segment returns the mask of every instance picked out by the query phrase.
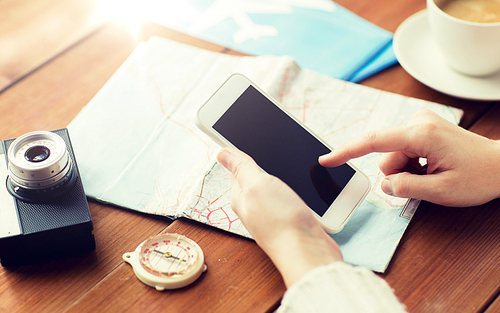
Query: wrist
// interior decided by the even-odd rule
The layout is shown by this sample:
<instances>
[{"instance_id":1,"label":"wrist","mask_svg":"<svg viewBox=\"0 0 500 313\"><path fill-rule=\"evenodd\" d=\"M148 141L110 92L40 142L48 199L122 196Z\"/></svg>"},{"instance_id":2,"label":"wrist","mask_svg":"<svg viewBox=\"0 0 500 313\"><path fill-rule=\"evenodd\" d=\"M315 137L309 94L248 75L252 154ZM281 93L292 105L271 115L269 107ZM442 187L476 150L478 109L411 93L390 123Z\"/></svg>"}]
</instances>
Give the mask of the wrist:
<instances>
[{"instance_id":1,"label":"wrist","mask_svg":"<svg viewBox=\"0 0 500 313\"><path fill-rule=\"evenodd\" d=\"M261 245L261 246L271 259L281 274L287 287L288 288L311 270L319 266L326 265L336 261L342 261L342 255L338 246L333 239L321 229L307 233L295 230L288 232L283 232L273 240Z\"/></svg>"}]
</instances>

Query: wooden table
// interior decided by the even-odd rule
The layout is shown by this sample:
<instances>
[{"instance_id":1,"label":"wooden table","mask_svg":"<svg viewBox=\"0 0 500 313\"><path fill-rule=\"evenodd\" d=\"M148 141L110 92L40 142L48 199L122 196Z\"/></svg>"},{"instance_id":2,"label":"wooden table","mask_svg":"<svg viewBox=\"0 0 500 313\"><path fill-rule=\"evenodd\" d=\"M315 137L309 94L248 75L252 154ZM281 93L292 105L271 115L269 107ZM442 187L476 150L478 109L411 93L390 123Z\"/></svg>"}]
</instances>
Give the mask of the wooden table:
<instances>
[{"instance_id":1,"label":"wooden table","mask_svg":"<svg viewBox=\"0 0 500 313\"><path fill-rule=\"evenodd\" d=\"M90 201L90 208L94 223L97 248L94 252L77 257L28 266L0 270L0 312L113 312L117 311L200 312L268 312L278 307L285 288L280 275L267 257L253 241L182 219L172 222L165 218L142 214ZM144 21L134 32L121 23L105 17L95 18L99 9L98 2L87 0L1 0L0 8L0 139L12 138L34 130L63 128L68 124L97 92L140 42L157 35L222 53L240 53ZM396 294L411 312L500 312L500 201L496 200L478 207L457 209L422 203L412 221L386 273L382 275L395 290ZM135 277L129 265L122 261L122 253L133 250L142 240L163 231L179 232L197 241L205 252L209 270L193 286L175 291L159 292L140 283ZM500 103L467 101L447 96L431 89L415 80L397 64L360 84L404 95L451 105L466 111L460 126L493 139L500 139ZM339 4L392 33L404 19L425 7L425 0L374 0L370 1L338 0Z\"/></svg>"}]
</instances>

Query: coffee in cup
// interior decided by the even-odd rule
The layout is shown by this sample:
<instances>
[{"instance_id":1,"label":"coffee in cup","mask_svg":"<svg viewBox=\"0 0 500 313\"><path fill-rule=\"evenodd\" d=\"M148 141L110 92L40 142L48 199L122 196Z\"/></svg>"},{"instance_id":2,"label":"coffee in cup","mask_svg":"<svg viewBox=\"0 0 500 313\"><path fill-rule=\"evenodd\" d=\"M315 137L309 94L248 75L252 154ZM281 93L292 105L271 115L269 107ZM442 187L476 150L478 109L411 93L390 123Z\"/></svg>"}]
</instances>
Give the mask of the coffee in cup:
<instances>
[{"instance_id":1,"label":"coffee in cup","mask_svg":"<svg viewBox=\"0 0 500 313\"><path fill-rule=\"evenodd\" d=\"M456 18L467 21L479 23L500 23L500 0L446 0L438 4L438 7L444 12Z\"/></svg>"},{"instance_id":2,"label":"coffee in cup","mask_svg":"<svg viewBox=\"0 0 500 313\"><path fill-rule=\"evenodd\" d=\"M450 67L463 74L474 76L488 76L500 72L500 0L427 0L427 9L429 22L432 34L444 58Z\"/></svg>"}]
</instances>

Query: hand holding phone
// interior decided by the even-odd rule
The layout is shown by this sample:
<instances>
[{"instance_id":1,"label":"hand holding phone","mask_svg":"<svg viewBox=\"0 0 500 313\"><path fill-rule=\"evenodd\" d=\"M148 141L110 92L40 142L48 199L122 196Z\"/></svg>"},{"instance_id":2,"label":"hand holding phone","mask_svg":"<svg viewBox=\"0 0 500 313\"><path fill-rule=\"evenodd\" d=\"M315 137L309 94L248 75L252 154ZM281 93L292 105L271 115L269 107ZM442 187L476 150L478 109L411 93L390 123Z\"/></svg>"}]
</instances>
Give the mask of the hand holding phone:
<instances>
[{"instance_id":1,"label":"hand holding phone","mask_svg":"<svg viewBox=\"0 0 500 313\"><path fill-rule=\"evenodd\" d=\"M326 231L333 233L340 232L370 190L370 182L368 177L351 165L346 164L333 168L325 168L318 163L318 157L333 150L323 141L293 116L282 106L244 76L240 74L233 74L208 98L198 111L196 120L197 126L222 146L236 147L251 156L264 171L281 179L299 195L319 219Z\"/></svg>"},{"instance_id":2,"label":"hand holding phone","mask_svg":"<svg viewBox=\"0 0 500 313\"><path fill-rule=\"evenodd\" d=\"M299 280L311 270L320 266L343 260L339 245L324 230L321 224L304 202L293 190L279 179L266 173L247 155L238 149L230 148L225 148L218 153L217 160L232 173L231 198L231 206L256 242L269 257L283 276L285 284L289 287Z\"/></svg>"}]
</instances>

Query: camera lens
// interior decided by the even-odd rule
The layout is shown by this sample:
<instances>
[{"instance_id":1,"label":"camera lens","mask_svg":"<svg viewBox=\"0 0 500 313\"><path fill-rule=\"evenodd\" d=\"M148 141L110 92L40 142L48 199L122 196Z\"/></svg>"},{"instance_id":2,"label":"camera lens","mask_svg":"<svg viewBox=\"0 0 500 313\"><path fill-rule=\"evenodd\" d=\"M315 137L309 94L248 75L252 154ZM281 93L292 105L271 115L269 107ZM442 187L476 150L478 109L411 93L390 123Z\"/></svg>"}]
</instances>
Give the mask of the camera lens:
<instances>
[{"instance_id":1,"label":"camera lens","mask_svg":"<svg viewBox=\"0 0 500 313\"><path fill-rule=\"evenodd\" d=\"M75 180L71 159L67 151L65 141L59 136L52 132L41 131L26 134L18 138L12 142L8 149L7 155L8 159L8 174L7 187L10 193L22 200L33 202L41 202L37 200L49 199L63 193L72 186Z\"/></svg>"},{"instance_id":2,"label":"camera lens","mask_svg":"<svg viewBox=\"0 0 500 313\"><path fill-rule=\"evenodd\" d=\"M50 151L47 147L41 146L30 147L26 152L25 155L26 160L30 161L31 162L41 162L47 159L50 155Z\"/></svg>"}]
</instances>

